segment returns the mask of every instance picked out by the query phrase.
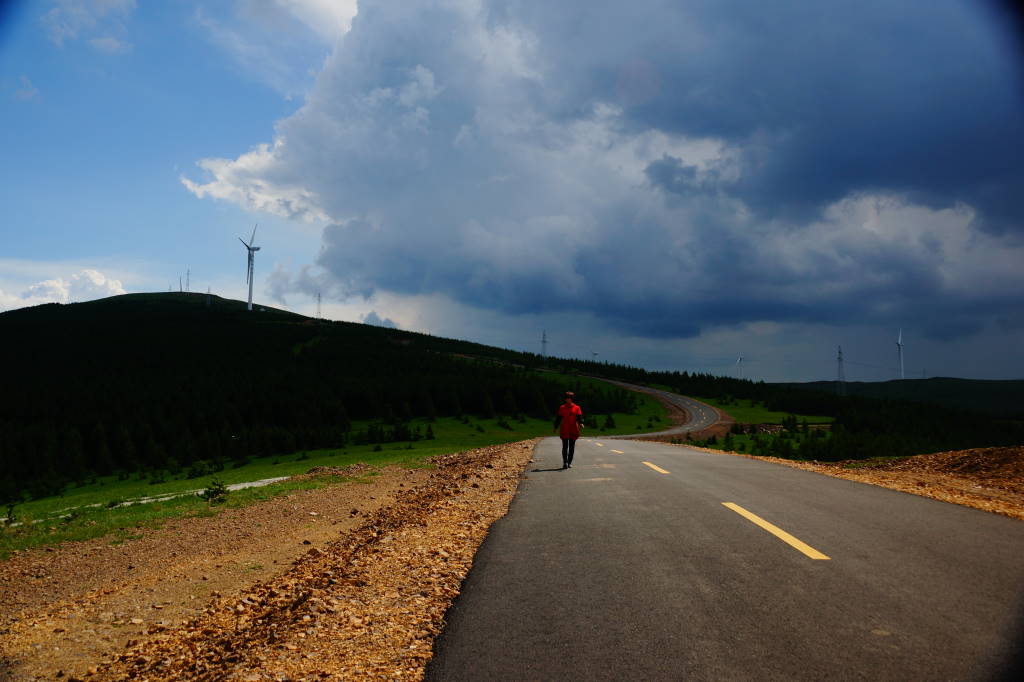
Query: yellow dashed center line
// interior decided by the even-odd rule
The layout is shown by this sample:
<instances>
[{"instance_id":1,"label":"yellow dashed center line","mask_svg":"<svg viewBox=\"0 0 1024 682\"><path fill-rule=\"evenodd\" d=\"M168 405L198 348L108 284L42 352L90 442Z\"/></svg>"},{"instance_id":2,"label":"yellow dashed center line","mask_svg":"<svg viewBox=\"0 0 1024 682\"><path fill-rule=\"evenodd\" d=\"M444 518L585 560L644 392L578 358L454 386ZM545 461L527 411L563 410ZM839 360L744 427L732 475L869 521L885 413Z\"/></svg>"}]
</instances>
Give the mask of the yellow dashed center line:
<instances>
[{"instance_id":1,"label":"yellow dashed center line","mask_svg":"<svg viewBox=\"0 0 1024 682\"><path fill-rule=\"evenodd\" d=\"M722 502L723 506L727 507L785 542L812 559L823 560L829 560L830 558L822 553L803 542L786 532L736 504L729 502Z\"/></svg>"},{"instance_id":2,"label":"yellow dashed center line","mask_svg":"<svg viewBox=\"0 0 1024 682\"><path fill-rule=\"evenodd\" d=\"M671 473L647 461L643 461L642 463L654 470L660 473L665 474Z\"/></svg>"},{"instance_id":3,"label":"yellow dashed center line","mask_svg":"<svg viewBox=\"0 0 1024 682\"><path fill-rule=\"evenodd\" d=\"M624 452L620 450L612 449L611 452L619 454L625 454Z\"/></svg>"}]
</instances>

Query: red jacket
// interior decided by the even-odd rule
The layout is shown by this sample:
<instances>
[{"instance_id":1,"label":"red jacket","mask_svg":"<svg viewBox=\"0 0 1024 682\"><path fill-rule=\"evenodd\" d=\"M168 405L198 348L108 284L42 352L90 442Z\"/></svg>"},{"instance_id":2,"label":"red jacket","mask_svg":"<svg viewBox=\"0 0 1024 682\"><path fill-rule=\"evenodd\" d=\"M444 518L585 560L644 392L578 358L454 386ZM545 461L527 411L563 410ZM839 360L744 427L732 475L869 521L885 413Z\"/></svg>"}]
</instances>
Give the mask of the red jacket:
<instances>
[{"instance_id":1,"label":"red jacket","mask_svg":"<svg viewBox=\"0 0 1024 682\"><path fill-rule=\"evenodd\" d=\"M563 404L558 407L557 416L561 419L560 436L563 439L570 439L575 440L579 438L580 434L580 422L582 422L582 411L580 407L574 403Z\"/></svg>"}]
</instances>

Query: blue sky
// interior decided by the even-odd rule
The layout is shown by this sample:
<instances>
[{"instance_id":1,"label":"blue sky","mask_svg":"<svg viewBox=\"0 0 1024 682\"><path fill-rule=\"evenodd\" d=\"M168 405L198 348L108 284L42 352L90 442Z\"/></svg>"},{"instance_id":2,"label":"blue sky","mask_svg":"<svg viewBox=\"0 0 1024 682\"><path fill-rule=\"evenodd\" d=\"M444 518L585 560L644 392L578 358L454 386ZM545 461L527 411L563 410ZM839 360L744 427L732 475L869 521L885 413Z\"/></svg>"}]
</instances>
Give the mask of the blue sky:
<instances>
[{"instance_id":1,"label":"blue sky","mask_svg":"<svg viewBox=\"0 0 1024 682\"><path fill-rule=\"evenodd\" d=\"M741 355L745 377L807 381L834 377L836 346L843 345L849 379L875 380L895 377L895 335L903 328L908 375L1024 378L1024 166L1024 96L1017 39L994 8L968 1L767 3L726 0L537 3L514 0L248 0L139 3L132 0L15 1L0 17L0 124L4 145L0 309L128 292L167 290L191 267L192 289L243 298L245 254L237 240L259 222L256 299L310 314L321 290L329 318L391 322L403 328L535 351L546 328L551 352L655 367L731 373Z\"/></svg>"}]
</instances>

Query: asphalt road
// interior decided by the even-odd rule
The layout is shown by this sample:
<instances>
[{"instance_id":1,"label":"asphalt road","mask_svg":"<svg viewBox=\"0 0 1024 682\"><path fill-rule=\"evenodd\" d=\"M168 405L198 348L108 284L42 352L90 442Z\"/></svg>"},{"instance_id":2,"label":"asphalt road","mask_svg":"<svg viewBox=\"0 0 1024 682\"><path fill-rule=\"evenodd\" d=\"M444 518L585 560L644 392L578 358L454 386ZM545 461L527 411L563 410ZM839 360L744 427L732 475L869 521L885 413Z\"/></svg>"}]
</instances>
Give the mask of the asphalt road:
<instances>
[{"instance_id":1,"label":"asphalt road","mask_svg":"<svg viewBox=\"0 0 1024 682\"><path fill-rule=\"evenodd\" d=\"M508 515L493 526L438 639L428 680L1005 680L1010 655L1020 651L1024 597L1024 523L972 509L760 461L657 443L580 439L573 468L561 471L557 438L541 441ZM769 523L806 545L799 550L740 512Z\"/></svg>"},{"instance_id":2,"label":"asphalt road","mask_svg":"<svg viewBox=\"0 0 1024 682\"><path fill-rule=\"evenodd\" d=\"M604 379L601 380L635 391L650 394L663 403L669 403L685 411L688 418L686 422L662 431L621 436L616 438L629 438L635 436L654 436L682 434L691 431L699 431L711 426L721 420L717 410L709 405L685 396L661 390L614 380Z\"/></svg>"}]
</instances>

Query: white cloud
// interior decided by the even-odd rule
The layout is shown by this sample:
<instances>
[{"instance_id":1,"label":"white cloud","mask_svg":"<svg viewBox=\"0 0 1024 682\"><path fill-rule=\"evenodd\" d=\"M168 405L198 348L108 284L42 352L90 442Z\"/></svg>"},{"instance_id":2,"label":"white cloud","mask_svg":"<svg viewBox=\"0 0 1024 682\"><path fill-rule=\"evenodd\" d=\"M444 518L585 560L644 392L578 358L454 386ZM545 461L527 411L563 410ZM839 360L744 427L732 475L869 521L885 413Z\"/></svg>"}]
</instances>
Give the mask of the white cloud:
<instances>
[{"instance_id":1,"label":"white cloud","mask_svg":"<svg viewBox=\"0 0 1024 682\"><path fill-rule=\"evenodd\" d=\"M213 180L205 184L196 183L182 175L181 182L199 198L208 197L231 201L250 209L308 221L321 220L327 218L314 193L284 178L280 181L275 181L274 152L284 148L284 140L275 143L273 152L265 143L232 162L222 159L205 159L198 162L198 166L213 176Z\"/></svg>"},{"instance_id":2,"label":"white cloud","mask_svg":"<svg viewBox=\"0 0 1024 682\"><path fill-rule=\"evenodd\" d=\"M389 318L385 317L384 318L380 317L376 311L371 311L362 317L362 322L365 324L390 328L398 328L395 322Z\"/></svg>"},{"instance_id":3,"label":"white cloud","mask_svg":"<svg viewBox=\"0 0 1024 682\"><path fill-rule=\"evenodd\" d=\"M66 278L60 277L45 279L28 284L15 293L0 289L0 309L10 309L53 302L64 303L87 301L126 293L121 281L110 277L94 269L83 269Z\"/></svg>"},{"instance_id":4,"label":"white cloud","mask_svg":"<svg viewBox=\"0 0 1024 682\"><path fill-rule=\"evenodd\" d=\"M358 11L357 0L274 0L272 4L286 11L306 26L325 43L332 44L350 30L352 22ZM255 0L248 0L248 4L253 5Z\"/></svg>"},{"instance_id":5,"label":"white cloud","mask_svg":"<svg viewBox=\"0 0 1024 682\"><path fill-rule=\"evenodd\" d=\"M311 222L327 221L316 267L274 280L275 296L318 288L336 297L389 298L388 313L408 328L418 328L416 309L394 301L442 300L471 316L487 310L507 322L529 314L571 316L619 338L714 339L728 332L782 342L786 332L809 325L891 324L897 317L936 337L963 337L983 328L996 310L1006 311L1024 284L1024 245L1010 232L1000 235L979 231L974 205L943 206L897 188L864 190L852 180L845 194L831 189L813 211L766 211L754 201L769 201L781 148L796 139L785 125L738 134L716 119L688 126L674 111L719 111L722 94L697 67L703 47L685 65L657 53L639 60L648 38L576 21L586 14L584 4L509 5L465 0L380 0L363 6L349 33L336 44L299 111L276 124L273 139L235 157L200 160L206 178L181 180L194 195L231 201L246 208ZM638 4L636 10L611 10L625 22L654 22L664 3ZM787 189L815 185L803 168ZM697 81L685 81L674 69L686 67ZM572 25L579 32L559 34L554 25ZM753 105L732 102L746 116ZM679 20L699 36L702 27ZM658 25L668 35L678 26Z\"/></svg>"},{"instance_id":6,"label":"white cloud","mask_svg":"<svg viewBox=\"0 0 1024 682\"><path fill-rule=\"evenodd\" d=\"M19 79L21 83L21 87L15 91L14 95L18 99L24 101L30 100L34 98L38 95L38 90L26 75L21 75Z\"/></svg>"},{"instance_id":7,"label":"white cloud","mask_svg":"<svg viewBox=\"0 0 1024 682\"><path fill-rule=\"evenodd\" d=\"M57 0L41 19L51 41L58 46L63 46L65 42L77 39L81 33L90 32L105 21L117 24L125 19L136 7L136 0Z\"/></svg>"},{"instance_id":8,"label":"white cloud","mask_svg":"<svg viewBox=\"0 0 1024 682\"><path fill-rule=\"evenodd\" d=\"M98 38L92 39L88 42L92 47L101 52L109 54L118 54L130 51L133 48L131 44L117 39L111 36L105 36Z\"/></svg>"},{"instance_id":9,"label":"white cloud","mask_svg":"<svg viewBox=\"0 0 1024 682\"><path fill-rule=\"evenodd\" d=\"M194 21L213 44L220 48L245 75L272 88L289 99L304 94L312 82L315 72L310 72L310 66L322 62L328 51L349 31L357 10L356 0L237 0L227 12L221 6L198 6L193 16Z\"/></svg>"}]
</instances>

